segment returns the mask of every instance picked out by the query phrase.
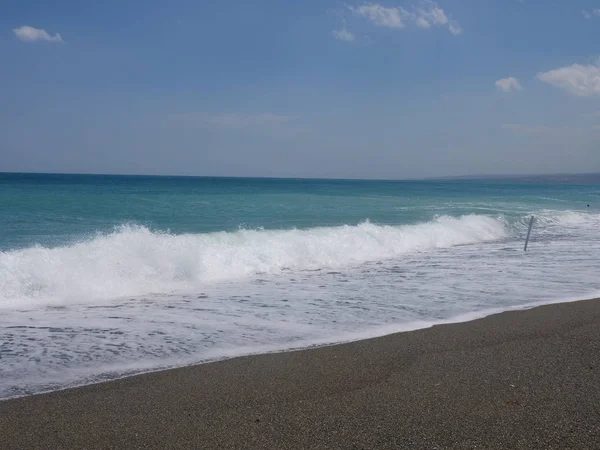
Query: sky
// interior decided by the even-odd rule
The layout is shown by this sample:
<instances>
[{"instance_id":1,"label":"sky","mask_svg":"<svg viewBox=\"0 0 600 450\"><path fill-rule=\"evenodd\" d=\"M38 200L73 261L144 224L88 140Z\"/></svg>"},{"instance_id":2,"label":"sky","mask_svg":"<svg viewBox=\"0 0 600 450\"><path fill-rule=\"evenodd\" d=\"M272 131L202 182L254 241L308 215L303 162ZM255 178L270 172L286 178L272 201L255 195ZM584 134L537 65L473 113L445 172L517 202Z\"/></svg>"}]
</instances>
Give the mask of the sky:
<instances>
[{"instance_id":1,"label":"sky","mask_svg":"<svg viewBox=\"0 0 600 450\"><path fill-rule=\"evenodd\" d=\"M404 0L373 2L320 0L174 0L170 2L155 0L3 0L0 6L0 172L32 172L397 179L461 175L600 172L600 0Z\"/></svg>"}]
</instances>

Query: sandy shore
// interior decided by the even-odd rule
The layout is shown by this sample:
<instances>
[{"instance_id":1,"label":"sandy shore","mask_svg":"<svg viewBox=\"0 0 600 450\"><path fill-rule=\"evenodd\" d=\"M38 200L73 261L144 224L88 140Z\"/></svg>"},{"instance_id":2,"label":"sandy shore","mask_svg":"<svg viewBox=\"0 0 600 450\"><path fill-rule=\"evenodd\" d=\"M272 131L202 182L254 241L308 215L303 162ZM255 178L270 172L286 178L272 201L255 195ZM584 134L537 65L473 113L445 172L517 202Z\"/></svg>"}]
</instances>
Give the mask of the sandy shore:
<instances>
[{"instance_id":1,"label":"sandy shore","mask_svg":"<svg viewBox=\"0 0 600 450\"><path fill-rule=\"evenodd\" d=\"M0 402L0 449L122 448L289 449L600 449L600 301L592 300L505 313L468 323L442 326L331 347L296 352L249 357L133 377L117 381L31 397Z\"/></svg>"}]
</instances>

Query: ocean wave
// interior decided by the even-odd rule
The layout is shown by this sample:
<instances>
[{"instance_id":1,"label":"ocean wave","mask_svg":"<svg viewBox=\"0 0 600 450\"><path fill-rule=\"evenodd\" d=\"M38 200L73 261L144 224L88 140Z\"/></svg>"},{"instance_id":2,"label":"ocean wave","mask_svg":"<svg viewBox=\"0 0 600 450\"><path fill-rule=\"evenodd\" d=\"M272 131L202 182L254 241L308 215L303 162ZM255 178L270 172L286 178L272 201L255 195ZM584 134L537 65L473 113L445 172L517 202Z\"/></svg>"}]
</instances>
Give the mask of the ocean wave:
<instances>
[{"instance_id":1,"label":"ocean wave","mask_svg":"<svg viewBox=\"0 0 600 450\"><path fill-rule=\"evenodd\" d=\"M459 218L439 217L430 222L403 226L386 226L366 222L353 226L323 227L304 230L241 230L234 232L177 235L154 231L142 226L130 225L121 226L112 233L97 236L69 246L50 248L38 246L20 250L0 252L0 307L19 307L30 304L86 302L92 300L170 292L180 289L198 289L207 283L249 277L259 274L277 274L287 270L310 270L342 267L396 257L406 253L493 241L509 237L511 228L504 219L477 215L468 215Z\"/></svg>"},{"instance_id":2,"label":"ocean wave","mask_svg":"<svg viewBox=\"0 0 600 450\"><path fill-rule=\"evenodd\" d=\"M538 224L547 225L570 226L568 225L596 224L600 223L600 214L586 213L574 211L568 211L542 210L533 214Z\"/></svg>"}]
</instances>

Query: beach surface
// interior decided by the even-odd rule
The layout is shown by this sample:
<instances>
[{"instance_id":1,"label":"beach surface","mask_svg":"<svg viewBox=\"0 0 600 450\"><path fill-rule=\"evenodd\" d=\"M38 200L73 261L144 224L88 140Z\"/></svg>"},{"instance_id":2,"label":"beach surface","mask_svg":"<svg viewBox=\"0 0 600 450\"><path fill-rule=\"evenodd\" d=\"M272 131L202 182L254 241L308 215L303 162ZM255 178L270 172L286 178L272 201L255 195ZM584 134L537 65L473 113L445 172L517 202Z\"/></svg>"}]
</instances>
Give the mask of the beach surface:
<instances>
[{"instance_id":1,"label":"beach surface","mask_svg":"<svg viewBox=\"0 0 600 450\"><path fill-rule=\"evenodd\" d=\"M95 385L0 402L0 449L143 449L147 448L254 449L600 449L600 300L592 300L544 306L524 311L507 312L471 322L441 326L335 346L284 353L253 356L142 375Z\"/></svg>"}]
</instances>

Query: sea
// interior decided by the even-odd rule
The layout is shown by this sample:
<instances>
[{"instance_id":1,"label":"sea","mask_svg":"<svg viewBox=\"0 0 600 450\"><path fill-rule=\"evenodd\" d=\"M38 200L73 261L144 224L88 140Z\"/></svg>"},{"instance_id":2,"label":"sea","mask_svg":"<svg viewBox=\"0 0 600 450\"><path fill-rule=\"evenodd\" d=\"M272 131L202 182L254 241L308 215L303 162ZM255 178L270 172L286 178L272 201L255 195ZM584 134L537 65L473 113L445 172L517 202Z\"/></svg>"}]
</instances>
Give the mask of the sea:
<instances>
[{"instance_id":1,"label":"sea","mask_svg":"<svg viewBox=\"0 0 600 450\"><path fill-rule=\"evenodd\" d=\"M497 312L600 296L600 175L390 181L25 174L0 174L0 400L115 379L139 373L251 354L290 350L350 341L481 317ZM534 219L528 250L523 249L532 215Z\"/></svg>"}]
</instances>

